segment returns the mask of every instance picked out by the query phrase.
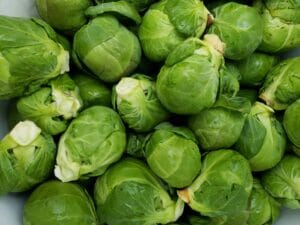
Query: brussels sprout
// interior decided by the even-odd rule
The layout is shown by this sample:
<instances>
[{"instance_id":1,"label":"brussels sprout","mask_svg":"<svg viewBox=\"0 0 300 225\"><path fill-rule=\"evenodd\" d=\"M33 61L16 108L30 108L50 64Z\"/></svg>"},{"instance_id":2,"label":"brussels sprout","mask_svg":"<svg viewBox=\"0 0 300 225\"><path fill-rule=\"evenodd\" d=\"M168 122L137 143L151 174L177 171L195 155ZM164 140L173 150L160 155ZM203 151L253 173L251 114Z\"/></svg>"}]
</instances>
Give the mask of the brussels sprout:
<instances>
[{"instance_id":1,"label":"brussels sprout","mask_svg":"<svg viewBox=\"0 0 300 225\"><path fill-rule=\"evenodd\" d=\"M191 184L200 171L201 163L201 157L199 149L197 145L195 136L188 128L182 127L175 127L168 123L163 123L156 127L155 131L147 139L144 144L145 152L145 156L148 164L152 171L169 185L169 186L177 188L182 188Z\"/></svg>"},{"instance_id":2,"label":"brussels sprout","mask_svg":"<svg viewBox=\"0 0 300 225\"><path fill-rule=\"evenodd\" d=\"M265 77L271 68L278 62L278 58L276 56L268 55L263 53L255 52L246 58L242 60L236 62L236 64L235 64L239 70L241 75L241 79L240 81L242 85L257 86L262 84L265 78Z\"/></svg>"},{"instance_id":3,"label":"brussels sprout","mask_svg":"<svg viewBox=\"0 0 300 225\"><path fill-rule=\"evenodd\" d=\"M10 192L22 192L30 189L39 183L47 179L53 170L56 151L55 143L50 135L41 132L41 128L37 127L32 121L24 121L18 123L0 142L0 195Z\"/></svg>"},{"instance_id":4,"label":"brussels sprout","mask_svg":"<svg viewBox=\"0 0 300 225\"><path fill-rule=\"evenodd\" d=\"M218 150L209 153L205 156L200 174L192 184L187 188L177 192L180 198L183 200L194 210L201 213L201 215L208 216L217 221L222 221L231 220L233 224L245 224L241 221L247 220L247 215L246 211L248 206L248 200L252 188L253 180L249 164L245 158L237 152L232 150Z\"/></svg>"},{"instance_id":5,"label":"brussels sprout","mask_svg":"<svg viewBox=\"0 0 300 225\"><path fill-rule=\"evenodd\" d=\"M219 70L223 63L223 59L222 54L211 45L208 40L201 41L201 40L194 38L188 39L173 50L169 55L157 78L157 93L160 100L165 107L170 111L177 114L196 114L204 109L212 106L216 100L219 86ZM214 36L206 36L207 39L216 37Z\"/></svg>"},{"instance_id":6,"label":"brussels sprout","mask_svg":"<svg viewBox=\"0 0 300 225\"><path fill-rule=\"evenodd\" d=\"M93 4L92 0L71 0L73 1L67 0L36 0L36 4L38 12L42 19L52 26L53 28L63 32L71 34L77 30L87 22L87 18L85 17L84 13L87 8Z\"/></svg>"},{"instance_id":7,"label":"brussels sprout","mask_svg":"<svg viewBox=\"0 0 300 225\"><path fill-rule=\"evenodd\" d=\"M261 45L259 47L260 50L271 53L280 52L286 51L300 46L300 5L298 0L294 1L284 0L254 0L254 7L256 7L262 18L263 30L263 37Z\"/></svg>"},{"instance_id":8,"label":"brussels sprout","mask_svg":"<svg viewBox=\"0 0 300 225\"><path fill-rule=\"evenodd\" d=\"M286 155L275 167L268 171L263 174L262 180L262 184L267 191L275 198L280 202L289 208L295 209L299 209L300 207L300 158L296 156L292 155Z\"/></svg>"},{"instance_id":9,"label":"brussels sprout","mask_svg":"<svg viewBox=\"0 0 300 225\"><path fill-rule=\"evenodd\" d=\"M222 148L228 148L232 146L238 139L242 131L245 121L246 115L250 112L251 104L248 99L241 97L231 97L231 98L221 95L213 107L209 108L202 111L198 114L190 117L189 122L189 126L194 132L199 142L201 147L205 150L214 150Z\"/></svg>"},{"instance_id":10,"label":"brussels sprout","mask_svg":"<svg viewBox=\"0 0 300 225\"><path fill-rule=\"evenodd\" d=\"M100 224L119 225L141 225L164 224L175 221L181 216L185 204L179 199L175 202L166 191L158 179L146 165L140 161L129 158L126 158L109 168L105 174L97 179L95 186L95 198L97 213L100 220Z\"/></svg>"},{"instance_id":11,"label":"brussels sprout","mask_svg":"<svg viewBox=\"0 0 300 225\"><path fill-rule=\"evenodd\" d=\"M157 0L124 0L126 1L133 5L138 11L143 11L147 9L152 3L156 1ZM102 4L104 2L108 2L119 1L117 0L97 0L95 1L99 4Z\"/></svg>"},{"instance_id":12,"label":"brussels sprout","mask_svg":"<svg viewBox=\"0 0 300 225\"><path fill-rule=\"evenodd\" d=\"M120 24L116 17L106 14L104 14L92 20L86 25L85 25L74 35L73 50L73 58L81 68L84 65L102 80L106 82L117 82L121 77L129 75L137 66L139 64L141 57L141 48L137 37L126 28Z\"/></svg>"},{"instance_id":13,"label":"brussels sprout","mask_svg":"<svg viewBox=\"0 0 300 225\"><path fill-rule=\"evenodd\" d=\"M281 159L284 153L286 145L286 139L284 131L282 126L279 121L275 118L273 110L269 107L260 102L256 102L252 107L251 111L246 120L241 134L235 146L236 150L238 151L248 159L251 166L252 171L263 171L271 168L275 166Z\"/></svg>"},{"instance_id":14,"label":"brussels sprout","mask_svg":"<svg viewBox=\"0 0 300 225\"><path fill-rule=\"evenodd\" d=\"M300 148L300 122L299 118L300 114L300 99L296 101L288 107L284 114L283 123L285 130L289 139L296 147Z\"/></svg>"},{"instance_id":15,"label":"brussels sprout","mask_svg":"<svg viewBox=\"0 0 300 225\"><path fill-rule=\"evenodd\" d=\"M187 38L192 36L195 37L200 37L204 31L208 22L209 14L202 1L196 0L161 0L161 1L151 6L144 16L139 29L139 38L145 54L150 60L159 62L164 61L172 50Z\"/></svg>"},{"instance_id":16,"label":"brussels sprout","mask_svg":"<svg viewBox=\"0 0 300 225\"><path fill-rule=\"evenodd\" d=\"M260 183L258 179L254 179L254 182L252 192L250 198L250 214L248 220L248 225L257 225L270 224L274 224L278 217L280 213L280 207L281 205L268 194L264 189Z\"/></svg>"},{"instance_id":17,"label":"brussels sprout","mask_svg":"<svg viewBox=\"0 0 300 225\"><path fill-rule=\"evenodd\" d=\"M225 57L234 60L240 60L248 56L255 51L261 42L262 38L262 21L260 16L256 10L252 7L245 5L233 2L229 2L214 9L212 12L215 17L212 24L209 29L207 33L215 34L220 37L221 41L225 43Z\"/></svg>"},{"instance_id":18,"label":"brussels sprout","mask_svg":"<svg viewBox=\"0 0 300 225\"><path fill-rule=\"evenodd\" d=\"M252 105L257 101L258 94L257 90L253 89L241 89L237 94L237 96L242 97L244 97L248 99L248 101L249 99Z\"/></svg>"},{"instance_id":19,"label":"brussels sprout","mask_svg":"<svg viewBox=\"0 0 300 225\"><path fill-rule=\"evenodd\" d=\"M93 78L86 74L80 73L81 74L76 74L73 78L75 82L79 89L80 95L82 99L83 103L83 107L86 108L96 105L111 106L111 90L103 83L99 80Z\"/></svg>"},{"instance_id":20,"label":"brussels sprout","mask_svg":"<svg viewBox=\"0 0 300 225\"><path fill-rule=\"evenodd\" d=\"M140 74L136 74L131 77L122 78L119 82L113 89L113 103L114 107L118 112L125 123L132 129L138 132L146 132L152 130L156 125L165 120L166 120L169 114L164 108L160 102L156 94L156 90L155 83L150 77Z\"/></svg>"},{"instance_id":21,"label":"brussels sprout","mask_svg":"<svg viewBox=\"0 0 300 225\"><path fill-rule=\"evenodd\" d=\"M69 55L60 44L56 43L57 37L54 31L51 27L41 20L32 18L33 19L16 18L12 17L0 16L0 32L1 36L0 41L0 99L7 99L24 95L36 90L43 84L47 83L49 79L53 78L69 70Z\"/></svg>"},{"instance_id":22,"label":"brussels sprout","mask_svg":"<svg viewBox=\"0 0 300 225\"><path fill-rule=\"evenodd\" d=\"M49 134L54 135L58 134L66 130L67 126L67 120L77 116L77 114L82 105L80 96L79 95L79 90L72 79L66 74L53 79L49 82L48 86L42 88L28 96L25 96L19 99L17 103L17 108L22 118L31 120L35 122L42 130Z\"/></svg>"},{"instance_id":23,"label":"brussels sprout","mask_svg":"<svg viewBox=\"0 0 300 225\"><path fill-rule=\"evenodd\" d=\"M184 36L177 31L171 22L168 16L164 11L165 7L167 1L165 0L152 5L143 17L142 22L139 28L138 35L143 51L147 58L153 61L159 62L165 60L170 52L178 45L184 41Z\"/></svg>"},{"instance_id":24,"label":"brussels sprout","mask_svg":"<svg viewBox=\"0 0 300 225\"><path fill-rule=\"evenodd\" d=\"M261 88L259 97L265 101L267 105L271 106L274 110L285 110L288 106L299 98L300 98L300 57L295 57L284 60L271 69L267 76L262 88Z\"/></svg>"},{"instance_id":25,"label":"brussels sprout","mask_svg":"<svg viewBox=\"0 0 300 225\"><path fill-rule=\"evenodd\" d=\"M42 184L32 192L25 204L23 214L23 224L26 225L40 224L47 225L59 225L57 224L70 225L80 224L83 225L98 225L98 221L93 202L87 191L76 183L63 183L55 180L51 180Z\"/></svg>"},{"instance_id":26,"label":"brussels sprout","mask_svg":"<svg viewBox=\"0 0 300 225\"><path fill-rule=\"evenodd\" d=\"M89 177L98 176L104 173L107 167L121 158L126 146L126 136L124 126L118 114L110 108L102 106L93 106L80 113L70 124L68 128L59 141L58 152L56 160L55 173L56 177L65 182L76 180L80 178L84 179Z\"/></svg>"}]
</instances>

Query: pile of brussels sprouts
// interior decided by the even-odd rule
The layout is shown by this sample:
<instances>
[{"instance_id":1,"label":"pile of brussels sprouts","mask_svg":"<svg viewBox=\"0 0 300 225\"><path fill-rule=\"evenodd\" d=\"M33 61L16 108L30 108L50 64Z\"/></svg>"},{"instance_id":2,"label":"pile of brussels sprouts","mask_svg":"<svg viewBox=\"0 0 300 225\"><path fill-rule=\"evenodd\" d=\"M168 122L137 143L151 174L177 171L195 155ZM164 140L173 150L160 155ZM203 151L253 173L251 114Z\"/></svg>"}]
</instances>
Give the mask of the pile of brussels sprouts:
<instances>
[{"instance_id":1,"label":"pile of brussels sprouts","mask_svg":"<svg viewBox=\"0 0 300 225\"><path fill-rule=\"evenodd\" d=\"M36 5L41 19L33 18L29 19L0 16L0 100L10 99L8 122L11 130L0 142L0 194L31 191L24 208L23 225L101 225L153 225L157 224L198 225L255 225L274 224L282 206L300 210L300 57L284 59L279 56L283 53L300 46L300 1L276 0L235 1L165 0L129 0L125 1L103 0L36 0Z\"/></svg>"}]
</instances>

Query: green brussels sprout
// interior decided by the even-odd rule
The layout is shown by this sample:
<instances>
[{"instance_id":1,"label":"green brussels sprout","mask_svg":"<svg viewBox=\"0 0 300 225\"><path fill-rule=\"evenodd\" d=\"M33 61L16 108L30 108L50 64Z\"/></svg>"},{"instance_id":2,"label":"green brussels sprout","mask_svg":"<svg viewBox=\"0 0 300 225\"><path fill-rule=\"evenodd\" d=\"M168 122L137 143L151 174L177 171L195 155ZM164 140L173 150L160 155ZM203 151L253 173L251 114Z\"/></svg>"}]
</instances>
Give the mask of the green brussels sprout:
<instances>
[{"instance_id":1,"label":"green brussels sprout","mask_svg":"<svg viewBox=\"0 0 300 225\"><path fill-rule=\"evenodd\" d=\"M289 139L295 146L295 148L300 148L300 122L299 118L300 114L300 99L299 99L296 101L287 108L284 114L283 123L286 133Z\"/></svg>"},{"instance_id":2,"label":"green brussels sprout","mask_svg":"<svg viewBox=\"0 0 300 225\"><path fill-rule=\"evenodd\" d=\"M286 139L283 127L278 120L274 117L274 111L269 107L259 102L257 102L252 106L250 114L247 117L243 129L239 138L235 146L236 150L238 151L248 159L251 166L252 171L263 171L271 168L275 166L282 158L285 150L286 144Z\"/></svg>"},{"instance_id":3,"label":"green brussels sprout","mask_svg":"<svg viewBox=\"0 0 300 225\"><path fill-rule=\"evenodd\" d=\"M292 209L299 209L300 207L300 158L296 156L292 155L285 155L283 159L273 168L271 170L267 171L263 174L262 180L262 184L264 188L268 191L270 195L280 202L285 206Z\"/></svg>"},{"instance_id":4,"label":"green brussels sprout","mask_svg":"<svg viewBox=\"0 0 300 225\"><path fill-rule=\"evenodd\" d=\"M241 77L241 75L239 71L235 65L231 63L226 63L226 66L223 66L220 71L220 74L219 95L221 94L229 96L235 96L238 92L240 88L240 86L239 81Z\"/></svg>"},{"instance_id":5,"label":"green brussels sprout","mask_svg":"<svg viewBox=\"0 0 300 225\"><path fill-rule=\"evenodd\" d=\"M51 174L53 170L56 152L56 147L52 137L47 134L41 132L41 129L35 125L32 121L22 121L17 124L0 142L0 195L12 192L21 192L29 190L37 184L47 179Z\"/></svg>"},{"instance_id":6,"label":"green brussels sprout","mask_svg":"<svg viewBox=\"0 0 300 225\"><path fill-rule=\"evenodd\" d=\"M264 54L265 53L254 52L254 53L242 60L236 62L236 64L235 64L240 72L241 76L241 78L240 82L242 85L257 86L262 84L267 74L272 67L278 62L278 58L275 56Z\"/></svg>"},{"instance_id":7,"label":"green brussels sprout","mask_svg":"<svg viewBox=\"0 0 300 225\"><path fill-rule=\"evenodd\" d=\"M216 100L219 86L219 71L223 64L223 55L209 43L208 39L218 38L215 36L206 36L206 40L202 41L195 38L188 39L173 50L169 55L164 66L161 69L158 75L156 84L158 97L164 106L171 112L178 114L196 114L204 109L212 106Z\"/></svg>"},{"instance_id":8,"label":"green brussels sprout","mask_svg":"<svg viewBox=\"0 0 300 225\"><path fill-rule=\"evenodd\" d=\"M170 52L177 46L184 41L184 36L177 31L174 26L171 22L168 15L164 12L167 0L164 0L152 5L149 10L145 13L138 31L138 35L143 51L147 58L153 61L157 62L164 61L167 57Z\"/></svg>"},{"instance_id":9,"label":"green brussels sprout","mask_svg":"<svg viewBox=\"0 0 300 225\"><path fill-rule=\"evenodd\" d=\"M259 97L265 101L267 105L271 106L274 110L283 110L287 108L291 104L299 98L300 98L300 57L290 58L285 60L281 62L271 69L267 75L266 79L260 91Z\"/></svg>"},{"instance_id":10,"label":"green brussels sprout","mask_svg":"<svg viewBox=\"0 0 300 225\"><path fill-rule=\"evenodd\" d=\"M84 66L102 80L106 82L117 82L121 77L129 75L137 66L139 64L141 57L141 48L137 37L127 29L127 28L120 24L116 17L107 14L103 14L90 21L87 25L85 25L78 31L76 33L74 37L73 48L73 57L75 61L80 67Z\"/></svg>"},{"instance_id":11,"label":"green brussels sprout","mask_svg":"<svg viewBox=\"0 0 300 225\"><path fill-rule=\"evenodd\" d=\"M73 77L72 77L79 89L79 92L82 99L83 104L83 108L87 108L96 105L111 106L111 90L104 83L97 79L93 78L90 76L86 74L80 73L81 74L77 74Z\"/></svg>"},{"instance_id":12,"label":"green brussels sprout","mask_svg":"<svg viewBox=\"0 0 300 225\"><path fill-rule=\"evenodd\" d=\"M126 144L126 135L124 126L118 114L110 108L102 106L93 106L80 113L70 124L67 130L60 138L59 143L55 169L55 176L64 182L81 179L85 179L90 177L102 175L109 165L119 160L125 150Z\"/></svg>"},{"instance_id":13,"label":"green brussels sprout","mask_svg":"<svg viewBox=\"0 0 300 225\"><path fill-rule=\"evenodd\" d=\"M249 207L250 212L247 225L257 225L270 224L274 224L278 217L279 217L281 205L272 197L265 191L260 182L258 179L254 179L252 192L250 198L250 209Z\"/></svg>"},{"instance_id":14,"label":"green brussels sprout","mask_svg":"<svg viewBox=\"0 0 300 225\"><path fill-rule=\"evenodd\" d=\"M150 5L156 1L157 0L124 0L126 1L133 5L138 11L145 11ZM118 1L120 0L97 0L95 1L99 4L102 4L104 2L109 2Z\"/></svg>"},{"instance_id":15,"label":"green brussels sprout","mask_svg":"<svg viewBox=\"0 0 300 225\"><path fill-rule=\"evenodd\" d=\"M115 109L116 109L123 120L129 127L137 132L147 132L151 130L158 124L168 118L169 114L162 105L159 100L156 94L156 90L155 83L150 77L140 74L136 74L131 77L122 78L119 82L113 89L113 104Z\"/></svg>"},{"instance_id":16,"label":"green brussels sprout","mask_svg":"<svg viewBox=\"0 0 300 225\"><path fill-rule=\"evenodd\" d=\"M183 212L184 204L179 198L176 202L171 198L158 179L146 165L140 161L129 158L125 158L108 169L106 173L97 179L95 186L94 197L96 204L96 209L100 220L100 224L119 225L139 225L166 224L177 220Z\"/></svg>"},{"instance_id":17,"label":"green brussels sprout","mask_svg":"<svg viewBox=\"0 0 300 225\"><path fill-rule=\"evenodd\" d=\"M237 94L237 96L247 98L249 101L250 99L251 104L253 105L257 100L258 94L257 90L253 89L241 89Z\"/></svg>"},{"instance_id":18,"label":"green brussels sprout","mask_svg":"<svg viewBox=\"0 0 300 225\"><path fill-rule=\"evenodd\" d=\"M22 97L17 101L17 108L22 118L30 120L34 122L45 132L52 135L56 135L66 130L68 124L67 121L77 116L78 112L81 107L82 103L81 99L79 95L79 90L75 83L69 76L70 75L65 74L54 79L49 82L48 85L42 88L35 92L30 95Z\"/></svg>"},{"instance_id":19,"label":"green brussels sprout","mask_svg":"<svg viewBox=\"0 0 300 225\"><path fill-rule=\"evenodd\" d=\"M72 34L87 22L87 18L86 18L84 13L87 8L93 4L92 0L71 0L73 1L67 0L36 0L36 4L38 12L42 19L54 28L62 32Z\"/></svg>"},{"instance_id":20,"label":"green brussels sprout","mask_svg":"<svg viewBox=\"0 0 300 225\"><path fill-rule=\"evenodd\" d=\"M261 14L263 27L263 37L262 42L259 47L259 50L270 53L283 52L300 46L300 5L298 0L294 1L284 0L255 0L254 5L260 14Z\"/></svg>"},{"instance_id":21,"label":"green brussels sprout","mask_svg":"<svg viewBox=\"0 0 300 225\"><path fill-rule=\"evenodd\" d=\"M262 38L262 21L260 16L256 10L252 7L245 5L233 2L229 2L214 9L212 12L214 16L213 24L209 27L208 33L215 34L220 37L221 41L225 43L225 57L234 60L240 60L247 57L255 51L261 42Z\"/></svg>"},{"instance_id":22,"label":"green brussels sprout","mask_svg":"<svg viewBox=\"0 0 300 225\"><path fill-rule=\"evenodd\" d=\"M0 16L0 32L1 36L0 41L0 99L7 99L24 95L37 90L41 85L46 83L52 78L64 73L69 70L69 55L60 44L56 43L57 39L56 33L54 31L50 26L41 20L33 18L29 19Z\"/></svg>"},{"instance_id":23,"label":"green brussels sprout","mask_svg":"<svg viewBox=\"0 0 300 225\"><path fill-rule=\"evenodd\" d=\"M150 60L159 62L164 61L172 50L173 50L188 37L200 37L203 33L208 23L209 13L202 1L196 0L161 0L160 2L153 4L145 14L139 29L138 35L145 54Z\"/></svg>"},{"instance_id":24,"label":"green brussels sprout","mask_svg":"<svg viewBox=\"0 0 300 225\"><path fill-rule=\"evenodd\" d=\"M190 117L189 122L189 126L194 132L199 142L201 147L205 150L214 150L222 148L228 148L232 146L239 138L243 128L245 122L246 116L250 111L251 107L251 103L248 99L241 97L226 97L225 95L221 95L214 105L213 107L204 110L197 114Z\"/></svg>"},{"instance_id":25,"label":"green brussels sprout","mask_svg":"<svg viewBox=\"0 0 300 225\"><path fill-rule=\"evenodd\" d=\"M196 139L192 131L184 127L175 127L168 123L164 123L157 126L154 131L147 139L144 144L145 157L149 166L153 172L171 187L182 188L190 185L199 173L201 165L201 158L200 151L197 145Z\"/></svg>"},{"instance_id":26,"label":"green brussels sprout","mask_svg":"<svg viewBox=\"0 0 300 225\"><path fill-rule=\"evenodd\" d=\"M52 180L44 183L35 189L31 194L25 204L23 214L23 224L26 225L40 224L47 225L56 225L60 224L67 225L73 225L77 224L86 225L99 225L93 202L87 191L79 185L74 183L64 183L56 180Z\"/></svg>"},{"instance_id":27,"label":"green brussels sprout","mask_svg":"<svg viewBox=\"0 0 300 225\"><path fill-rule=\"evenodd\" d=\"M245 224L241 222L247 219L248 200L251 193L253 183L253 179L248 161L241 155L237 152L232 150L218 150L209 153L206 155L202 164L201 173L191 185L187 188L177 192L179 197L183 200L194 210L201 213L201 215L211 217L215 221L223 221L218 223L224 224L224 221L231 220L233 224Z\"/></svg>"}]
</instances>

